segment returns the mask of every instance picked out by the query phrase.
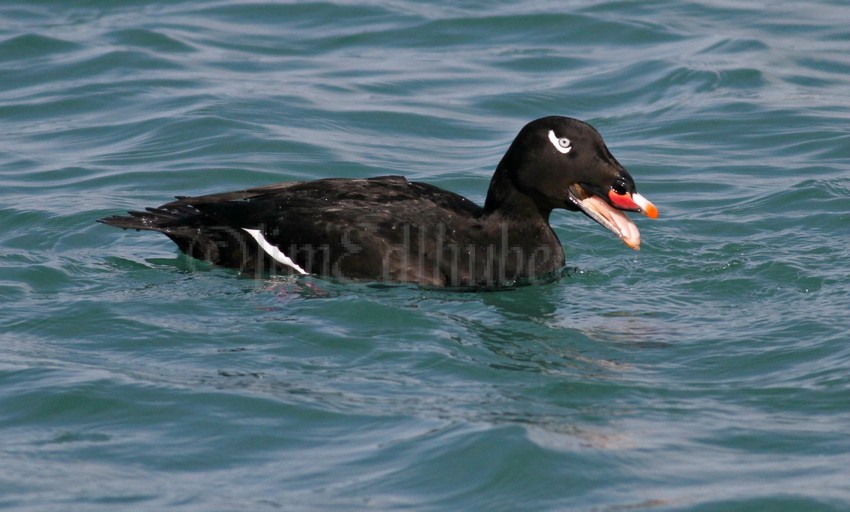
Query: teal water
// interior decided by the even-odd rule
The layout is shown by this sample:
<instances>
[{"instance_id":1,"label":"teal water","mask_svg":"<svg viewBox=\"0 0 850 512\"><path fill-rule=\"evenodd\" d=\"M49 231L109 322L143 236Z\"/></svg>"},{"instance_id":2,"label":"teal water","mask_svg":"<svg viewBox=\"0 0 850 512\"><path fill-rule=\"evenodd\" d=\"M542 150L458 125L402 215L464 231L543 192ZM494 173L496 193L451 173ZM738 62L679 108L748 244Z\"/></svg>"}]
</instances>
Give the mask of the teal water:
<instances>
[{"instance_id":1,"label":"teal water","mask_svg":"<svg viewBox=\"0 0 850 512\"><path fill-rule=\"evenodd\" d=\"M850 511L850 131L850 7L842 0L808 2L694 1L598 2L398 0L273 3L144 0L67 2L11 1L0 4L0 507L13 511L175 510L181 511L292 510ZM661 214L659 220L638 219L643 249L635 254L583 215L555 212L552 223L565 245L569 268L561 282L494 293L459 293L285 279L252 280L181 256L164 236L110 229L95 219L165 202L176 194L201 194L288 180L402 174L482 200L492 171L518 129L527 121L550 113L578 117L594 124Z\"/></svg>"}]
</instances>

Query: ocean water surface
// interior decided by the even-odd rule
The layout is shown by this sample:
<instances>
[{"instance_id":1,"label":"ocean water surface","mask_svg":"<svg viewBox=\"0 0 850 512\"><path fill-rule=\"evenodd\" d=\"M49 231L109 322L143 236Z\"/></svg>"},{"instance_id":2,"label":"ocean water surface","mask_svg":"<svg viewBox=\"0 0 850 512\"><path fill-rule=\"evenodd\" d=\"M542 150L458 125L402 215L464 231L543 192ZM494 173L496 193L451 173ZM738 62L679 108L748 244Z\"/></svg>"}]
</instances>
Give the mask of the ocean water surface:
<instances>
[{"instance_id":1,"label":"ocean water surface","mask_svg":"<svg viewBox=\"0 0 850 512\"><path fill-rule=\"evenodd\" d=\"M135 0L9 1L0 4L0 510L14 511L174 510L178 511L295 510L848 511L850 504L850 8L843 0L805 2L703 1L405 1L252 2ZM498 160L525 122L554 113L593 123L660 213L659 220L637 219L644 244L636 254L580 213L554 212L551 223L566 247L568 269L559 282L490 293L469 293L324 281L313 277L252 279L182 256L164 236L111 229L95 219L166 202L175 195L219 192L291 180L400 174L458 192L481 203Z\"/></svg>"}]
</instances>

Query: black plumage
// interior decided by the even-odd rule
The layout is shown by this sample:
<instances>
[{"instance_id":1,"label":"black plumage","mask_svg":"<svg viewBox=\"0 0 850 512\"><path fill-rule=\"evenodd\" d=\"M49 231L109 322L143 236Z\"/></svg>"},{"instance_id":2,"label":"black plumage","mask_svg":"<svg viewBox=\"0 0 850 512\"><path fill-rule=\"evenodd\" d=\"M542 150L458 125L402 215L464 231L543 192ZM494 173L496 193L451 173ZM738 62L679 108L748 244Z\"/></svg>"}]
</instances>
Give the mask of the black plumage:
<instances>
[{"instance_id":1,"label":"black plumage","mask_svg":"<svg viewBox=\"0 0 850 512\"><path fill-rule=\"evenodd\" d=\"M654 217L655 207L636 193L633 178L611 155L597 131L579 120L553 116L532 121L522 129L495 170L483 208L455 193L428 184L391 176L363 179L332 179L277 184L235 192L181 198L158 207L99 220L119 228L159 231L174 241L182 251L196 258L250 273L280 272L306 273L348 280L416 283L429 286L491 287L549 279L564 266L564 251L558 238L549 225L549 215L554 208L584 211L637 249L637 229L618 210L640 211Z\"/></svg>"}]
</instances>

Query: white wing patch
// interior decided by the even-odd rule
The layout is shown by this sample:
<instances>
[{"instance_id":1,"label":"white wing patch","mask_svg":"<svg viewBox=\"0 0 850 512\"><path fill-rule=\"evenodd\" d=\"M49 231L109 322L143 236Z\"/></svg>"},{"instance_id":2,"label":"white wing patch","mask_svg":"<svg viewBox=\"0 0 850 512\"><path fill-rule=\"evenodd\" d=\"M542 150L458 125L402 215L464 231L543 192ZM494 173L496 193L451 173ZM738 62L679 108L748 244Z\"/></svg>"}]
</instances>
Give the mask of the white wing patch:
<instances>
[{"instance_id":1,"label":"white wing patch","mask_svg":"<svg viewBox=\"0 0 850 512\"><path fill-rule=\"evenodd\" d=\"M267 254L276 261L293 269L300 274L305 275L308 273L276 247L268 242L259 230L243 228L243 230L252 236L257 242L260 248Z\"/></svg>"},{"instance_id":2,"label":"white wing patch","mask_svg":"<svg viewBox=\"0 0 850 512\"><path fill-rule=\"evenodd\" d=\"M571 142L568 138L564 137L558 138L554 131L555 130L550 130L548 134L550 142L552 143L556 150L563 154L569 153L572 149Z\"/></svg>"}]
</instances>

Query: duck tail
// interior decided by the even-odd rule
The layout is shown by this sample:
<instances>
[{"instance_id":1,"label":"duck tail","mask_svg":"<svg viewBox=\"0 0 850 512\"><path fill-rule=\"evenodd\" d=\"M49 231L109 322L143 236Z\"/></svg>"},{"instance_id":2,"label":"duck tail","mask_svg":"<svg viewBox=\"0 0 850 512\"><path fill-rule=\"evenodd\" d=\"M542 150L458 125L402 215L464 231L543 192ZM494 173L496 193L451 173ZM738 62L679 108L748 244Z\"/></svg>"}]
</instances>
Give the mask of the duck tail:
<instances>
[{"instance_id":1,"label":"duck tail","mask_svg":"<svg viewBox=\"0 0 850 512\"><path fill-rule=\"evenodd\" d=\"M250 251L246 251L245 233L224 225L211 225L207 214L190 204L181 203L178 197L178 201L155 208L147 208L143 211L129 211L127 215L118 215L101 218L96 221L114 227L142 231L153 231L162 233L172 240L180 250L198 259L232 266L231 260L239 262L244 260Z\"/></svg>"}]
</instances>

